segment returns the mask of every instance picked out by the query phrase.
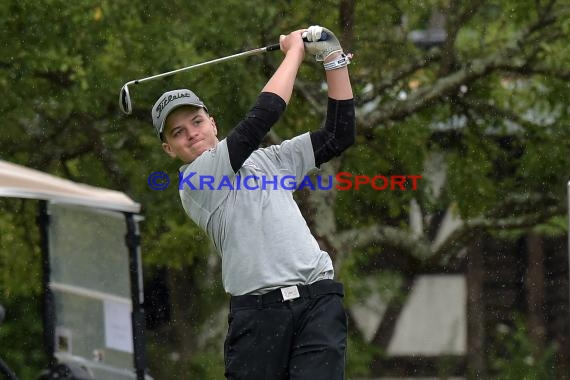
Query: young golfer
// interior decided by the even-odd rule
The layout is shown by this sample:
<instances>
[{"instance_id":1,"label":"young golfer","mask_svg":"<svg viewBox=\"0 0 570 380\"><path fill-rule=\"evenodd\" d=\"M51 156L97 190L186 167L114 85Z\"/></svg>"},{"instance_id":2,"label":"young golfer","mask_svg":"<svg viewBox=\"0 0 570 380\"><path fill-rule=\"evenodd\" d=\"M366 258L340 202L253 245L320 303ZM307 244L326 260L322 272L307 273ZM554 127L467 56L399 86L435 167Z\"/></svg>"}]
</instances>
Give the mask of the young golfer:
<instances>
[{"instance_id":1,"label":"young golfer","mask_svg":"<svg viewBox=\"0 0 570 380\"><path fill-rule=\"evenodd\" d=\"M280 36L280 46L285 57L243 120L223 139L219 142L216 123L204 104L192 91L184 89L167 92L160 97L152 109L153 124L167 154L184 162L180 175L180 195L185 212L208 234L221 257L223 286L231 296L228 331L224 351L227 379L290 379L331 380L344 378L347 331L346 315L342 303L343 285L333 280L333 267L329 255L321 249L312 235L293 197L293 189L282 185L281 179L286 176L299 184L310 170L338 155L354 143L354 100L347 67L350 60L331 31L317 25ZM306 52L323 62L328 86L328 109L323 127L267 148L259 148L259 144L284 111L291 97L296 76Z\"/></svg>"}]
</instances>

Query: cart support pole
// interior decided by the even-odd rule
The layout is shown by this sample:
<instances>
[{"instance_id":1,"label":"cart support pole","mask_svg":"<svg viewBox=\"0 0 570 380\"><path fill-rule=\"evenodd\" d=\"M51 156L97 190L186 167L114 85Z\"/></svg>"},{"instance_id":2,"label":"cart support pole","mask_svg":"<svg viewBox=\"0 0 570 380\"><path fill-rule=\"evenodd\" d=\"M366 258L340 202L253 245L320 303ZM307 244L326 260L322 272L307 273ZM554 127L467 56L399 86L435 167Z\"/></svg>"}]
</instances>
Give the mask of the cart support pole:
<instances>
[{"instance_id":1,"label":"cart support pole","mask_svg":"<svg viewBox=\"0 0 570 380\"><path fill-rule=\"evenodd\" d=\"M140 237L137 223L133 214L126 213L127 230L126 241L129 253L129 264L132 307L132 321L134 353L134 364L137 380L144 380L146 368L144 330L145 326L143 282L142 275L142 265L140 247Z\"/></svg>"},{"instance_id":2,"label":"cart support pole","mask_svg":"<svg viewBox=\"0 0 570 380\"><path fill-rule=\"evenodd\" d=\"M40 235L40 243L42 258L42 269L43 305L42 315L44 347L48 360L49 368L55 367L56 362L54 354L55 350L55 320L54 299L53 294L49 286L51 274L49 243L49 232L50 216L48 213L48 201L42 200L39 204L39 213L37 219L37 223L39 227Z\"/></svg>"}]
</instances>

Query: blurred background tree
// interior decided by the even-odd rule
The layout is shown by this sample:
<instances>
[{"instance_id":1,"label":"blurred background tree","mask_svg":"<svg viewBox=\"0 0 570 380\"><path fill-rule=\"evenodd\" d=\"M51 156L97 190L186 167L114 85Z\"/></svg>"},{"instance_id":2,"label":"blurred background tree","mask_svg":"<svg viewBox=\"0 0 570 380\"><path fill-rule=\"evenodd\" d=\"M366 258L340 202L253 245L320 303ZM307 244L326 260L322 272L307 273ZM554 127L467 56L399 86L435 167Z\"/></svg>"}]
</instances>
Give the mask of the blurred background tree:
<instances>
[{"instance_id":1,"label":"blurred background tree","mask_svg":"<svg viewBox=\"0 0 570 380\"><path fill-rule=\"evenodd\" d=\"M219 262L203 233L183 213L175 185L164 191L151 191L146 182L149 173L161 170L176 178L179 164L170 160L163 152L150 124L150 106L162 92L179 86L195 89L215 116L223 137L242 117L282 58L278 52L204 68L130 89L135 109L130 118L121 115L117 105L119 89L126 81L276 42L281 34L316 23L331 28L355 58L350 70L357 101L357 144L341 158L323 166L321 176L342 170L356 174L422 174L417 191L303 191L296 194L309 224L322 247L332 255L339 278L348 285L347 305L366 298L368 290L357 284L364 277L400 279L381 283L396 286L401 304L418 272L442 270L464 260L466 249L483 234L523 235L542 229L558 237L566 232L565 184L570 175L567 154L570 143L568 108L570 4L567 0L388 1L350 0L257 2L252 0L142 2L112 1L7 1L0 2L0 22L4 35L0 57L0 90L4 95L1 110L0 158L84 183L121 190L143 205L145 220L142 225L147 305L149 366L155 378L222 378L222 344L225 331L227 298L221 287ZM41 367L40 332L38 309L40 265L33 224L35 208L13 201L0 203L0 300L13 316L0 330L0 352L25 379ZM295 95L285 115L267 138L270 144L320 126L326 105L323 68L308 57L298 76ZM366 342L358 328L351 328L348 373L367 376L385 338ZM405 263L389 273L384 266L390 262Z\"/></svg>"}]
</instances>

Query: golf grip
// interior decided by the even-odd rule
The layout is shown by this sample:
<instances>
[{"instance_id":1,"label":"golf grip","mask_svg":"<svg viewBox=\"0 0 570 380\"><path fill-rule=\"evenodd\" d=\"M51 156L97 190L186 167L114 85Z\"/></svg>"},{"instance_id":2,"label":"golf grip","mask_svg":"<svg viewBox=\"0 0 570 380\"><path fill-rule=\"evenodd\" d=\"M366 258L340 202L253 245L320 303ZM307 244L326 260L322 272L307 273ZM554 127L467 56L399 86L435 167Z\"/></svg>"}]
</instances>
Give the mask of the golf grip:
<instances>
[{"instance_id":1,"label":"golf grip","mask_svg":"<svg viewBox=\"0 0 570 380\"><path fill-rule=\"evenodd\" d=\"M265 51L271 51L280 50L280 45L281 44L277 43L265 47ZM319 40L319 41L323 41L328 39L328 36L326 32L322 32L322 34ZM305 42L310 42L306 39L308 38L303 38L304 43Z\"/></svg>"}]
</instances>

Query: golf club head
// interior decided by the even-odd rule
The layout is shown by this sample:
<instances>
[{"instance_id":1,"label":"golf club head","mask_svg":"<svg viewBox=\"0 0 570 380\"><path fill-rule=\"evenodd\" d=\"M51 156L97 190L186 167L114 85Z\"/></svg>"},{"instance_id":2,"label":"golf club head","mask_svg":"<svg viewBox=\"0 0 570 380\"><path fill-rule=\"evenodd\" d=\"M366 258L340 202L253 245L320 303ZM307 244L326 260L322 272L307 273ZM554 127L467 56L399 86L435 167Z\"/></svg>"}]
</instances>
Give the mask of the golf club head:
<instances>
[{"instance_id":1,"label":"golf club head","mask_svg":"<svg viewBox=\"0 0 570 380\"><path fill-rule=\"evenodd\" d=\"M129 91L128 88L128 84L125 84L121 89L120 93L119 104L121 110L124 114L129 115L132 113L132 104Z\"/></svg>"}]
</instances>

